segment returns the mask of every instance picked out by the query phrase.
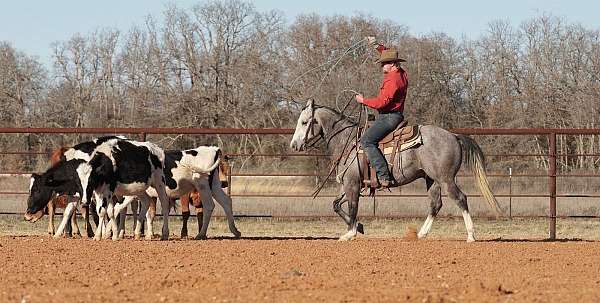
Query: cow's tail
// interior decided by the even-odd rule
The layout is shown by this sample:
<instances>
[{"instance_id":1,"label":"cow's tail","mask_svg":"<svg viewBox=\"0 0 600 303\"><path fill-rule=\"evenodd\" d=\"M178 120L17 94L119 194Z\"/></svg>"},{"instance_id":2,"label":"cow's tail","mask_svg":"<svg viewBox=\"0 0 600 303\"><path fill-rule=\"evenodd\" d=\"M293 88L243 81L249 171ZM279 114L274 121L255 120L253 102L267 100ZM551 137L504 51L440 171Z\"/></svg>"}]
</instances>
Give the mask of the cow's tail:
<instances>
[{"instance_id":1,"label":"cow's tail","mask_svg":"<svg viewBox=\"0 0 600 303\"><path fill-rule=\"evenodd\" d=\"M221 159L222 153L220 149L217 149L214 157L213 164L209 169L210 172L209 177L209 186L212 192L212 186L216 173L217 171L218 173L219 166Z\"/></svg>"},{"instance_id":2,"label":"cow's tail","mask_svg":"<svg viewBox=\"0 0 600 303\"><path fill-rule=\"evenodd\" d=\"M482 151L479 145L470 137L463 135L456 135L463 148L463 158L465 161L466 167L471 169L484 198L491 208L495 211L497 216L502 214L499 204L492 192L488 181L485 169L485 159Z\"/></svg>"}]
</instances>

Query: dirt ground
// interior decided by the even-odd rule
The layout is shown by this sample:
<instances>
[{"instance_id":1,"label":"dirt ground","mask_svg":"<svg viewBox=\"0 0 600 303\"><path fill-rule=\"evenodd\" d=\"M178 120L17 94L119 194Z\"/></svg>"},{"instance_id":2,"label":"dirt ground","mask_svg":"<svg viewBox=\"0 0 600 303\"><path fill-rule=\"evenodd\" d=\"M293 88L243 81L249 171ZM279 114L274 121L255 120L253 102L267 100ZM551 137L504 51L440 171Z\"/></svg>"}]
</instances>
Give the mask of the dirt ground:
<instances>
[{"instance_id":1,"label":"dirt ground","mask_svg":"<svg viewBox=\"0 0 600 303\"><path fill-rule=\"evenodd\" d=\"M51 239L46 236L0 236L0 302L122 302L372 302L600 302L600 242L593 241L491 240L469 243L459 240L411 240L401 236L381 238L363 236L349 242L338 242L334 237L254 237L235 240L227 237L205 240L135 241L131 239L115 242L108 240L97 242L86 239Z\"/></svg>"}]
</instances>

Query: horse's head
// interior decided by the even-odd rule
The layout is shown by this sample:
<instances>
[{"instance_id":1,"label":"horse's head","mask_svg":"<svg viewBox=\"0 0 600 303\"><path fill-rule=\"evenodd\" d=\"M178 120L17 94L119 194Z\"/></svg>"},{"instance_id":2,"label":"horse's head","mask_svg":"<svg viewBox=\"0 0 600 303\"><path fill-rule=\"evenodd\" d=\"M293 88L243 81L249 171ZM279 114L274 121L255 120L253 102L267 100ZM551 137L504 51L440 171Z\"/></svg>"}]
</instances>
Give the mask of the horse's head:
<instances>
[{"instance_id":1,"label":"horse's head","mask_svg":"<svg viewBox=\"0 0 600 303\"><path fill-rule=\"evenodd\" d=\"M323 129L319 122L315 113L316 109L314 104L314 100L310 99L301 112L297 122L294 135L290 144L291 149L298 151L303 150L312 145L320 138L323 136Z\"/></svg>"}]
</instances>

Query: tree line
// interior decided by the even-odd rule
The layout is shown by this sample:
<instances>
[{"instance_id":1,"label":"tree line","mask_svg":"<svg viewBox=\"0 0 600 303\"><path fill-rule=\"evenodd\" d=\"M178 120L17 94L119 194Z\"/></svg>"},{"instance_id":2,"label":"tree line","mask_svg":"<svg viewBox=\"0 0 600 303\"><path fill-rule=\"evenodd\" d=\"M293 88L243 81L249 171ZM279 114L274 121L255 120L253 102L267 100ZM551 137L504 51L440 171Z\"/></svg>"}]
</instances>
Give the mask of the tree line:
<instances>
[{"instance_id":1,"label":"tree line","mask_svg":"<svg viewBox=\"0 0 600 303\"><path fill-rule=\"evenodd\" d=\"M504 21L493 21L478 39L454 39L443 33L415 36L401 23L362 14L344 16L300 15L290 22L278 11L259 12L248 1L202 1L191 8L168 6L160 17L150 15L144 23L125 31L102 28L87 34L76 34L66 41L57 41L52 46L52 66L46 67L39 60L20 51L8 42L0 42L0 125L4 127L126 127L293 128L300 108L311 97L321 104L341 109L348 103L347 114L356 116L359 110L352 101L353 91L375 96L382 78L379 66L373 64L378 54L363 42L365 36L373 36L386 45L398 48L409 76L409 88L405 114L410 122L436 125L446 128L470 127L481 128L594 128L599 126L600 62L599 31L549 15L535 17L515 27ZM289 138L281 136L246 136L177 138L172 147L185 146L206 141L220 145L232 153L286 152ZM547 153L547 137L477 137L487 153L514 152ZM560 136L559 153L599 153L600 140L597 136ZM0 136L1 149L6 150L18 143L36 151L43 144L61 145L57 138L34 135ZM597 169L599 157L565 157L559 159L561 169ZM544 168L547 164L545 158L541 157L532 163L510 164L529 168ZM501 166L515 159L497 159L496 163ZM15 165L6 156L3 165Z\"/></svg>"}]
</instances>

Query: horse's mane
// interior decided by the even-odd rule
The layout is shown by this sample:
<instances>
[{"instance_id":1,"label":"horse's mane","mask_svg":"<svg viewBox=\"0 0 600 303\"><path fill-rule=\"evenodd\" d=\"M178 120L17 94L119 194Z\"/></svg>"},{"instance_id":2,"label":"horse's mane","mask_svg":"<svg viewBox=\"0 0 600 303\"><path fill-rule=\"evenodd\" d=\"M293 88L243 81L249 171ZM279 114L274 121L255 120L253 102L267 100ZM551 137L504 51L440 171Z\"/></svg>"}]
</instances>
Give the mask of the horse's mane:
<instances>
[{"instance_id":1,"label":"horse's mane","mask_svg":"<svg viewBox=\"0 0 600 303\"><path fill-rule=\"evenodd\" d=\"M343 114L338 111L337 110L325 105L319 105L315 104L313 105L315 109L324 109L336 115L339 119L338 121L343 119L353 124L358 124L352 118ZM303 109L303 110L306 109L306 105Z\"/></svg>"}]
</instances>

